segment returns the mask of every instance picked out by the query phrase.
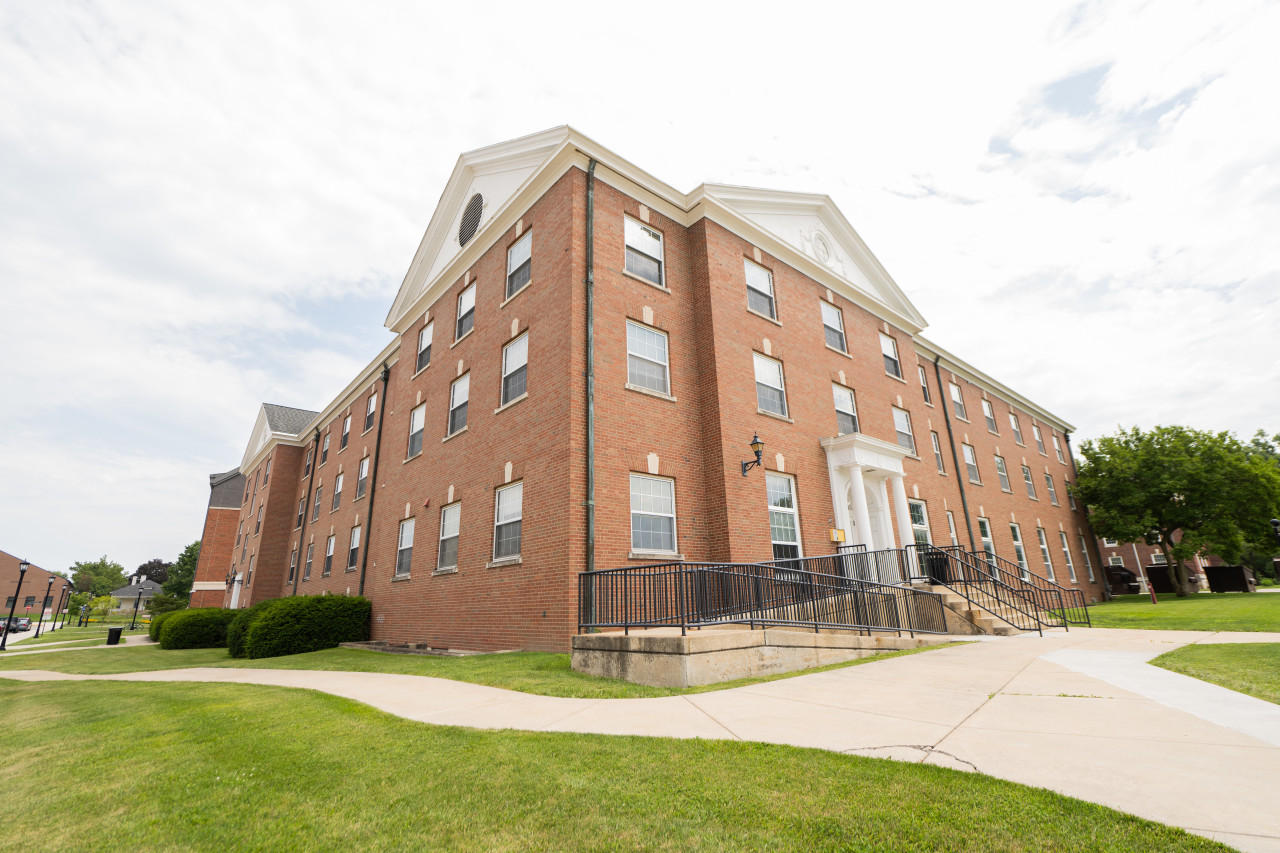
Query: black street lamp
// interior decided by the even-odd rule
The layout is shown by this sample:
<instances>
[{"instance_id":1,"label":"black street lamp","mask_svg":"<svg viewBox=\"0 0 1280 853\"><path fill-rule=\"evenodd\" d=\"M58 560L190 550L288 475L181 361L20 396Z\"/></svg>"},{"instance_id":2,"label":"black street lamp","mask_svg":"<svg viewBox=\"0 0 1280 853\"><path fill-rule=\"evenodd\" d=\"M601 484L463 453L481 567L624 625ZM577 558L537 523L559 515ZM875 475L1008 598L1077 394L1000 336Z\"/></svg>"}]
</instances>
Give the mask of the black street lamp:
<instances>
[{"instance_id":1,"label":"black street lamp","mask_svg":"<svg viewBox=\"0 0 1280 853\"><path fill-rule=\"evenodd\" d=\"M5 627L5 631L0 636L0 652L6 649L8 635L13 623L14 611L26 572L29 567L30 563L24 560L20 562L19 569L20 574L17 588Z\"/></svg>"},{"instance_id":2,"label":"black street lamp","mask_svg":"<svg viewBox=\"0 0 1280 853\"><path fill-rule=\"evenodd\" d=\"M60 594L58 604L54 612L50 632L54 631L58 629L58 620L63 610L63 604L66 598L69 587L69 583L65 582Z\"/></svg>"},{"instance_id":3,"label":"black street lamp","mask_svg":"<svg viewBox=\"0 0 1280 853\"><path fill-rule=\"evenodd\" d=\"M52 605L52 587L55 579L53 575L49 575L46 594L40 608L40 614L34 638L38 639L40 636L43 619L44 610L47 605Z\"/></svg>"},{"instance_id":4,"label":"black street lamp","mask_svg":"<svg viewBox=\"0 0 1280 853\"><path fill-rule=\"evenodd\" d=\"M750 446L755 455L755 459L741 462L742 470L742 475L745 477L750 469L762 465L762 454L764 443L759 439L758 434L753 434L753 439L750 443Z\"/></svg>"},{"instance_id":5,"label":"black street lamp","mask_svg":"<svg viewBox=\"0 0 1280 853\"><path fill-rule=\"evenodd\" d=\"M129 630L134 630L136 626L136 618L141 599L144 591L140 589L136 600L130 627Z\"/></svg>"}]
</instances>

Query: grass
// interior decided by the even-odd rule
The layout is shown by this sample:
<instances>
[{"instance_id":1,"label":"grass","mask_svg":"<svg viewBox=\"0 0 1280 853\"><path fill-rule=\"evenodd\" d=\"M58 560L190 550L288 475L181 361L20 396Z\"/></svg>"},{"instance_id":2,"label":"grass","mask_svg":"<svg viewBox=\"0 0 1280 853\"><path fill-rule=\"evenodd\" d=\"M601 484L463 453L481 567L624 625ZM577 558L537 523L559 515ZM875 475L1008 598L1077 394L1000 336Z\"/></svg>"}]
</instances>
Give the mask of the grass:
<instances>
[{"instance_id":1,"label":"grass","mask_svg":"<svg viewBox=\"0 0 1280 853\"><path fill-rule=\"evenodd\" d=\"M34 638L34 631L25 635L21 634L14 635L10 642L11 647L20 639L19 646L24 647L41 644L83 639L105 639L107 635L107 626L78 628L74 627L61 628L54 632L42 632L39 638ZM146 633L147 630L145 626L133 631L124 630L122 636L128 636ZM33 639L21 639L25 636Z\"/></svg>"},{"instance_id":2,"label":"grass","mask_svg":"<svg viewBox=\"0 0 1280 853\"><path fill-rule=\"evenodd\" d=\"M1148 595L1133 595L1119 596L1113 601L1091 606L1089 611L1093 627L1106 628L1130 628L1164 630L1280 632L1280 595L1249 593L1202 593L1179 599L1172 593L1158 595L1159 604L1153 605Z\"/></svg>"},{"instance_id":3,"label":"grass","mask_svg":"<svg viewBox=\"0 0 1280 853\"><path fill-rule=\"evenodd\" d=\"M355 702L314 692L242 685L74 683L21 684L0 680L0 813L8 849L147 850L673 850L1224 851L1230 849L1198 836L1044 790L949 769L757 743L639 738L435 727L393 717Z\"/></svg>"},{"instance_id":4,"label":"grass","mask_svg":"<svg viewBox=\"0 0 1280 853\"><path fill-rule=\"evenodd\" d=\"M1166 669L1212 683L1280 705L1280 643L1233 643L1188 645L1155 658L1151 662Z\"/></svg>"},{"instance_id":5,"label":"grass","mask_svg":"<svg viewBox=\"0 0 1280 853\"><path fill-rule=\"evenodd\" d=\"M16 645L10 644L0 655L1 656L24 651L36 651L51 648L42 642L33 642L25 644ZM85 639L67 642L66 645L60 645L56 649L71 649L105 645L106 639L101 637L96 639ZM5 668L0 665L0 669Z\"/></svg>"}]
</instances>

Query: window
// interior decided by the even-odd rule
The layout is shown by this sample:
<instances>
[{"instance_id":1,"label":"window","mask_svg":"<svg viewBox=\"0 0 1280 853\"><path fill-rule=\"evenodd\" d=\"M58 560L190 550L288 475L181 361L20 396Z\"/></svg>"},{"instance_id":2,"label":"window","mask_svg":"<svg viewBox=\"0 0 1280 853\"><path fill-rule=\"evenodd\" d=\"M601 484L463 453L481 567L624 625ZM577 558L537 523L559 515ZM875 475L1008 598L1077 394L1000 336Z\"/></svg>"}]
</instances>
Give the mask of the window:
<instances>
[{"instance_id":1,"label":"window","mask_svg":"<svg viewBox=\"0 0 1280 853\"><path fill-rule=\"evenodd\" d=\"M336 511L340 505L344 479L344 474L340 473L335 478L333 498L331 507L331 511Z\"/></svg>"},{"instance_id":2,"label":"window","mask_svg":"<svg viewBox=\"0 0 1280 853\"><path fill-rule=\"evenodd\" d=\"M1010 412L1009 416L1010 424L1013 434L1018 445L1025 445L1018 418L1014 413Z\"/></svg>"},{"instance_id":3,"label":"window","mask_svg":"<svg viewBox=\"0 0 1280 853\"><path fill-rule=\"evenodd\" d=\"M833 384L834 403L837 421L837 435L844 435L859 432L859 428L855 402L853 391L842 386Z\"/></svg>"},{"instance_id":4,"label":"window","mask_svg":"<svg viewBox=\"0 0 1280 853\"><path fill-rule=\"evenodd\" d=\"M1153 565L1167 565L1167 557L1162 553L1156 552L1151 554L1151 561Z\"/></svg>"},{"instance_id":5,"label":"window","mask_svg":"<svg viewBox=\"0 0 1280 853\"><path fill-rule=\"evenodd\" d=\"M918 366L918 371L924 402L927 404L932 405L931 397L925 369L923 366Z\"/></svg>"},{"instance_id":6,"label":"window","mask_svg":"<svg viewBox=\"0 0 1280 853\"><path fill-rule=\"evenodd\" d=\"M890 375L900 379L902 378L902 374L898 354L896 340L882 333L879 336L881 349L886 372Z\"/></svg>"},{"instance_id":7,"label":"window","mask_svg":"<svg viewBox=\"0 0 1280 853\"><path fill-rule=\"evenodd\" d=\"M306 505L306 498L304 497L300 499L295 528L301 528L304 522Z\"/></svg>"},{"instance_id":8,"label":"window","mask_svg":"<svg viewBox=\"0 0 1280 853\"><path fill-rule=\"evenodd\" d=\"M961 388L955 383L949 383L950 394L953 405L953 412L955 416L961 420L967 421L967 411L963 400Z\"/></svg>"},{"instance_id":9,"label":"window","mask_svg":"<svg viewBox=\"0 0 1280 853\"><path fill-rule=\"evenodd\" d=\"M1030 574L1025 552L1021 538L1019 525L1015 523L1010 524L1010 532L1014 545L1016 560L1020 570L1020 574L1023 580L1029 580Z\"/></svg>"},{"instance_id":10,"label":"window","mask_svg":"<svg viewBox=\"0 0 1280 853\"><path fill-rule=\"evenodd\" d=\"M361 534L361 529L358 525L351 529L349 543L349 547L347 567L347 571L351 571L356 570L357 566Z\"/></svg>"},{"instance_id":11,"label":"window","mask_svg":"<svg viewBox=\"0 0 1280 853\"><path fill-rule=\"evenodd\" d=\"M776 319L776 306L774 298L772 272L744 258L745 276L749 309L772 319Z\"/></svg>"},{"instance_id":12,"label":"window","mask_svg":"<svg viewBox=\"0 0 1280 853\"><path fill-rule=\"evenodd\" d=\"M312 521L318 521L320 513L322 498L322 486L317 486L315 496Z\"/></svg>"},{"instance_id":13,"label":"window","mask_svg":"<svg viewBox=\"0 0 1280 853\"><path fill-rule=\"evenodd\" d=\"M6 598L5 604L5 608L10 608L14 606L16 600L14 596L10 596Z\"/></svg>"},{"instance_id":14,"label":"window","mask_svg":"<svg viewBox=\"0 0 1280 853\"><path fill-rule=\"evenodd\" d=\"M944 474L946 473L943 455L941 450L939 436L934 430L930 432L932 446L935 457L936 466L939 473Z\"/></svg>"},{"instance_id":15,"label":"window","mask_svg":"<svg viewBox=\"0 0 1280 853\"><path fill-rule=\"evenodd\" d=\"M908 450L914 456L916 452L909 413L893 406L892 410L897 442L901 446Z\"/></svg>"},{"instance_id":16,"label":"window","mask_svg":"<svg viewBox=\"0 0 1280 853\"><path fill-rule=\"evenodd\" d=\"M314 546L314 542L308 544L302 579L304 581L309 581L313 562Z\"/></svg>"},{"instance_id":17,"label":"window","mask_svg":"<svg viewBox=\"0 0 1280 853\"><path fill-rule=\"evenodd\" d=\"M441 527L438 554L437 570L456 569L458 561L458 550L460 534L460 502L442 508L441 517Z\"/></svg>"},{"instance_id":18,"label":"window","mask_svg":"<svg viewBox=\"0 0 1280 853\"><path fill-rule=\"evenodd\" d=\"M1029 498L1033 500L1038 500L1033 479L1032 473L1029 467L1024 465L1022 469L1025 485Z\"/></svg>"},{"instance_id":19,"label":"window","mask_svg":"<svg viewBox=\"0 0 1280 853\"><path fill-rule=\"evenodd\" d=\"M367 402L363 431L367 431L373 428L374 423L374 419L377 403L377 398L376 394L371 394Z\"/></svg>"},{"instance_id":20,"label":"window","mask_svg":"<svg viewBox=\"0 0 1280 853\"><path fill-rule=\"evenodd\" d=\"M322 465L326 463L330 445L331 436L331 432L327 432L324 437L321 448L320 464Z\"/></svg>"},{"instance_id":21,"label":"window","mask_svg":"<svg viewBox=\"0 0 1280 853\"><path fill-rule=\"evenodd\" d=\"M1058 438L1056 434L1051 434L1051 440L1054 447L1057 459L1061 463L1066 464L1066 460ZM268 474L269 472L269 461L268 463Z\"/></svg>"},{"instance_id":22,"label":"window","mask_svg":"<svg viewBox=\"0 0 1280 853\"><path fill-rule=\"evenodd\" d=\"M357 500L363 497L366 492L369 469L369 457L364 457L359 464L356 497Z\"/></svg>"},{"instance_id":23,"label":"window","mask_svg":"<svg viewBox=\"0 0 1280 853\"><path fill-rule=\"evenodd\" d=\"M1104 538L1103 541L1104 546L1112 548L1118 547L1118 540Z\"/></svg>"},{"instance_id":24,"label":"window","mask_svg":"<svg viewBox=\"0 0 1280 853\"><path fill-rule=\"evenodd\" d=\"M466 427L469 390L469 372L453 382L451 386L450 399L450 406L448 418L448 435L452 435Z\"/></svg>"},{"instance_id":25,"label":"window","mask_svg":"<svg viewBox=\"0 0 1280 853\"><path fill-rule=\"evenodd\" d=\"M351 415L347 415L344 419L342 427L339 450L342 450L346 448L348 444L351 424Z\"/></svg>"},{"instance_id":26,"label":"window","mask_svg":"<svg viewBox=\"0 0 1280 853\"><path fill-rule=\"evenodd\" d=\"M926 506L923 502L912 500L908 501L909 513L913 534L915 545L928 545L932 544L927 518Z\"/></svg>"},{"instance_id":27,"label":"window","mask_svg":"<svg viewBox=\"0 0 1280 853\"><path fill-rule=\"evenodd\" d=\"M971 483L981 484L980 473L976 461L976 455L973 447L966 444L962 444L962 451L965 462L968 479Z\"/></svg>"},{"instance_id":28,"label":"window","mask_svg":"<svg viewBox=\"0 0 1280 853\"><path fill-rule=\"evenodd\" d=\"M628 320L627 324L628 384L636 387L650 390L663 394L669 394L667 336L661 332Z\"/></svg>"},{"instance_id":29,"label":"window","mask_svg":"<svg viewBox=\"0 0 1280 853\"><path fill-rule=\"evenodd\" d=\"M1055 506L1059 506L1059 503L1054 483L1051 475L1047 473L1045 475L1045 481L1051 504Z\"/></svg>"},{"instance_id":30,"label":"window","mask_svg":"<svg viewBox=\"0 0 1280 853\"><path fill-rule=\"evenodd\" d=\"M676 552L676 537L674 499L674 481L669 479L630 474L631 545L632 551L642 551L672 553Z\"/></svg>"},{"instance_id":31,"label":"window","mask_svg":"<svg viewBox=\"0 0 1280 853\"><path fill-rule=\"evenodd\" d=\"M1041 528L1037 528L1037 538L1047 578L1051 581L1057 582L1051 560L1050 551L1045 531Z\"/></svg>"},{"instance_id":32,"label":"window","mask_svg":"<svg viewBox=\"0 0 1280 853\"><path fill-rule=\"evenodd\" d=\"M244 564L247 553L247 537L242 547L242 550L239 563Z\"/></svg>"},{"instance_id":33,"label":"window","mask_svg":"<svg viewBox=\"0 0 1280 853\"><path fill-rule=\"evenodd\" d=\"M847 352L843 327L841 311L829 303L824 301L820 302L826 345L841 352Z\"/></svg>"},{"instance_id":34,"label":"window","mask_svg":"<svg viewBox=\"0 0 1280 853\"><path fill-rule=\"evenodd\" d=\"M433 335L433 323L428 323L419 331L416 365L416 371L421 371L430 364Z\"/></svg>"},{"instance_id":35,"label":"window","mask_svg":"<svg viewBox=\"0 0 1280 853\"><path fill-rule=\"evenodd\" d=\"M23 607L30 608L34 606L35 602L35 596L26 596Z\"/></svg>"},{"instance_id":36,"label":"window","mask_svg":"<svg viewBox=\"0 0 1280 853\"><path fill-rule=\"evenodd\" d=\"M495 511L494 554L495 560L520 556L521 534L523 483L516 483L496 490Z\"/></svg>"},{"instance_id":37,"label":"window","mask_svg":"<svg viewBox=\"0 0 1280 853\"><path fill-rule=\"evenodd\" d=\"M1047 455L1046 449L1042 437L1041 431L1038 425L1033 424L1033 434L1038 450L1041 455Z\"/></svg>"},{"instance_id":38,"label":"window","mask_svg":"<svg viewBox=\"0 0 1280 853\"><path fill-rule=\"evenodd\" d=\"M1003 457L995 456L994 460L1000 486L1003 492L1011 492L1011 485L1007 473L1006 465Z\"/></svg>"},{"instance_id":39,"label":"window","mask_svg":"<svg viewBox=\"0 0 1280 853\"><path fill-rule=\"evenodd\" d=\"M798 523L793 479L789 475L766 473L766 480L769 510L769 519L771 540L774 560L796 559L801 556L798 531Z\"/></svg>"},{"instance_id":40,"label":"window","mask_svg":"<svg viewBox=\"0 0 1280 853\"><path fill-rule=\"evenodd\" d=\"M527 332L505 346L503 350L501 404L505 405L526 394L527 384L528 337Z\"/></svg>"},{"instance_id":41,"label":"window","mask_svg":"<svg viewBox=\"0 0 1280 853\"><path fill-rule=\"evenodd\" d=\"M508 257L506 287L506 298L509 298L528 284L531 279L531 242L532 230L525 233L508 251Z\"/></svg>"},{"instance_id":42,"label":"window","mask_svg":"<svg viewBox=\"0 0 1280 853\"><path fill-rule=\"evenodd\" d=\"M265 487L269 481L272 465L272 458L267 458L263 479L263 486ZM1056 447L1057 441L1055 435L1054 441ZM1059 457L1061 462L1061 454L1059 451Z\"/></svg>"},{"instance_id":43,"label":"window","mask_svg":"<svg viewBox=\"0 0 1280 853\"><path fill-rule=\"evenodd\" d=\"M260 504L257 511L254 536L259 535L261 529L262 523L263 512L265 508L265 504Z\"/></svg>"},{"instance_id":44,"label":"window","mask_svg":"<svg viewBox=\"0 0 1280 853\"><path fill-rule=\"evenodd\" d=\"M946 510L945 513L947 521L948 531L952 546L958 546L959 544L958 535L953 514L951 510Z\"/></svg>"},{"instance_id":45,"label":"window","mask_svg":"<svg viewBox=\"0 0 1280 853\"><path fill-rule=\"evenodd\" d=\"M244 522L243 520L239 522L237 534L233 547L239 547L242 536L244 526Z\"/></svg>"},{"instance_id":46,"label":"window","mask_svg":"<svg viewBox=\"0 0 1280 853\"><path fill-rule=\"evenodd\" d=\"M289 572L287 583L293 584L297 568L298 558L299 554L297 548L292 550L290 559Z\"/></svg>"},{"instance_id":47,"label":"window","mask_svg":"<svg viewBox=\"0 0 1280 853\"><path fill-rule=\"evenodd\" d=\"M759 410L783 416L788 415L781 362L757 353L753 353L758 405Z\"/></svg>"},{"instance_id":48,"label":"window","mask_svg":"<svg viewBox=\"0 0 1280 853\"><path fill-rule=\"evenodd\" d=\"M313 459L314 448L309 446L306 457L303 478L309 476L311 472L311 467Z\"/></svg>"},{"instance_id":49,"label":"window","mask_svg":"<svg viewBox=\"0 0 1280 853\"><path fill-rule=\"evenodd\" d=\"M1090 582L1094 582L1095 578L1093 569L1089 554L1088 548L1083 534L1079 534L1079 542Z\"/></svg>"},{"instance_id":50,"label":"window","mask_svg":"<svg viewBox=\"0 0 1280 853\"><path fill-rule=\"evenodd\" d=\"M1067 536L1065 532L1060 531L1059 534L1061 547L1064 558L1064 562L1068 570L1070 582L1074 584L1078 582L1076 573L1072 557L1070 553Z\"/></svg>"},{"instance_id":51,"label":"window","mask_svg":"<svg viewBox=\"0 0 1280 853\"><path fill-rule=\"evenodd\" d=\"M998 434L998 429L992 406L989 400L982 398L981 403L988 431L994 434Z\"/></svg>"},{"instance_id":52,"label":"window","mask_svg":"<svg viewBox=\"0 0 1280 853\"><path fill-rule=\"evenodd\" d=\"M395 576L400 577L408 576L410 572L413 546L415 519L411 518L400 521L399 525L398 544L396 557Z\"/></svg>"},{"instance_id":53,"label":"window","mask_svg":"<svg viewBox=\"0 0 1280 853\"><path fill-rule=\"evenodd\" d=\"M1070 482L1064 480L1068 501L1069 508L1074 511L1078 509L1077 504L1072 491L1072 486Z\"/></svg>"},{"instance_id":54,"label":"window","mask_svg":"<svg viewBox=\"0 0 1280 853\"><path fill-rule=\"evenodd\" d=\"M996 551L990 526L989 520L980 516L977 520L979 530L979 534L983 552L987 555L988 561L994 568L995 564Z\"/></svg>"},{"instance_id":55,"label":"window","mask_svg":"<svg viewBox=\"0 0 1280 853\"><path fill-rule=\"evenodd\" d=\"M1124 566L1123 557L1119 556L1113 556L1109 558L1109 564L1112 566Z\"/></svg>"},{"instance_id":56,"label":"window","mask_svg":"<svg viewBox=\"0 0 1280 853\"><path fill-rule=\"evenodd\" d=\"M425 420L425 414L426 404L422 404L412 410L410 420L410 432L408 450L408 459L414 456L422 451Z\"/></svg>"},{"instance_id":57,"label":"window","mask_svg":"<svg viewBox=\"0 0 1280 853\"><path fill-rule=\"evenodd\" d=\"M326 545L326 551L323 569L322 573L322 577L328 577L331 573L332 566L335 547L335 536L331 535L327 538Z\"/></svg>"},{"instance_id":58,"label":"window","mask_svg":"<svg viewBox=\"0 0 1280 853\"><path fill-rule=\"evenodd\" d=\"M474 325L475 300L476 296L475 291L476 285L473 283L462 291L459 295L457 303L457 316L455 334L455 341L459 340L471 331Z\"/></svg>"},{"instance_id":59,"label":"window","mask_svg":"<svg viewBox=\"0 0 1280 853\"><path fill-rule=\"evenodd\" d=\"M625 246L625 270L659 287L664 287L663 264L663 238L661 233L629 218L624 218Z\"/></svg>"}]
</instances>

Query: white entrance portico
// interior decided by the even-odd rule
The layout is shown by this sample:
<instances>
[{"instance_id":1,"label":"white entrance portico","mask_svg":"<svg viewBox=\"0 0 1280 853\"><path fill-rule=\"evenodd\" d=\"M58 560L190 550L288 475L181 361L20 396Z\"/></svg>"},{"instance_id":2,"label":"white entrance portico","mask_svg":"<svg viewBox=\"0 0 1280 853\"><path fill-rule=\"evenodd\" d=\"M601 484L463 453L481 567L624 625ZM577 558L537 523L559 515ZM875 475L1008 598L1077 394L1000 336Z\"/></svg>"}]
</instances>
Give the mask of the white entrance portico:
<instances>
[{"instance_id":1,"label":"white entrance portico","mask_svg":"<svg viewBox=\"0 0 1280 853\"><path fill-rule=\"evenodd\" d=\"M820 439L826 454L837 527L844 530L847 543L864 545L868 552L909 546L914 543L904 483L902 460L910 453L902 447L858 433ZM900 583L906 579L899 577L873 578L886 583ZM893 497L891 518L889 495L891 489ZM894 536L895 522L897 530L897 545Z\"/></svg>"}]
</instances>

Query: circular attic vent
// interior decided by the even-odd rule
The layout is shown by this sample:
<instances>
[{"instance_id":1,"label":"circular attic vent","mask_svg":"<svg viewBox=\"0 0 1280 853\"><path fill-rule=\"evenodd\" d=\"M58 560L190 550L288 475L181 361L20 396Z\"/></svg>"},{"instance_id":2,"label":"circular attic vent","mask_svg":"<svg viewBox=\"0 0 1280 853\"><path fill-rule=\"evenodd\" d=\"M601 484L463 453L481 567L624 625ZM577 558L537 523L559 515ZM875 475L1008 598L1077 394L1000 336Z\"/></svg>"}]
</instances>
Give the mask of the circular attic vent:
<instances>
[{"instance_id":1,"label":"circular attic vent","mask_svg":"<svg viewBox=\"0 0 1280 853\"><path fill-rule=\"evenodd\" d=\"M477 232L484 206L484 200L482 194L476 193L471 198L467 204L462 215L458 232L458 243L464 247Z\"/></svg>"}]
</instances>

